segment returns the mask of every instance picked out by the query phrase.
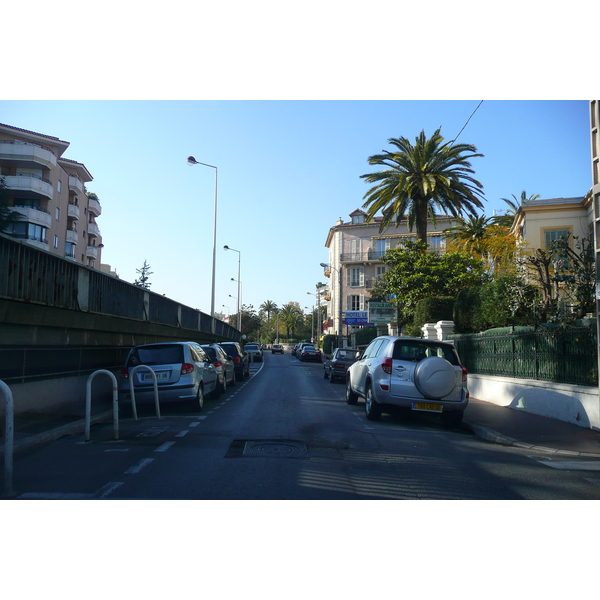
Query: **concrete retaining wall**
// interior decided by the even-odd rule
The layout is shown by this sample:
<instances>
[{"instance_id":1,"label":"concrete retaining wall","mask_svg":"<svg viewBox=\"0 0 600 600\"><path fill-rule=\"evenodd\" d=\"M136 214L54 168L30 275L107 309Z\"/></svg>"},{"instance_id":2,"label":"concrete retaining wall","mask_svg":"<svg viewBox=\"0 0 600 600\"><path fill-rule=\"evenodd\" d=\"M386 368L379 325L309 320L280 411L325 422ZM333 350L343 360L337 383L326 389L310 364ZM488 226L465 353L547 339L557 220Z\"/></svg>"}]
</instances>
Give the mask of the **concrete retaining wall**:
<instances>
[{"instance_id":1,"label":"concrete retaining wall","mask_svg":"<svg viewBox=\"0 0 600 600\"><path fill-rule=\"evenodd\" d=\"M526 380L484 375L468 374L468 386L471 397L477 399L523 411L560 420L588 428L600 430L600 403L598 387L590 387L556 383L544 381Z\"/></svg>"}]
</instances>

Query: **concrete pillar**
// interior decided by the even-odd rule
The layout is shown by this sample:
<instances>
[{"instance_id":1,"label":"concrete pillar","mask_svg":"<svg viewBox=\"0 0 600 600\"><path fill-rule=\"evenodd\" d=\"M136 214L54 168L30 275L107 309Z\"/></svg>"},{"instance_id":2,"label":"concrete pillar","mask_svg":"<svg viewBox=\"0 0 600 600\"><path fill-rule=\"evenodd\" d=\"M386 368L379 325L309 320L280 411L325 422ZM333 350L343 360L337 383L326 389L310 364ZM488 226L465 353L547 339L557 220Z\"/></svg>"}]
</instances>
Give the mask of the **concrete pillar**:
<instances>
[{"instance_id":1,"label":"concrete pillar","mask_svg":"<svg viewBox=\"0 0 600 600\"><path fill-rule=\"evenodd\" d=\"M437 337L436 324L434 323L427 323L422 327L423 337L426 339L438 339Z\"/></svg>"},{"instance_id":2,"label":"concrete pillar","mask_svg":"<svg viewBox=\"0 0 600 600\"><path fill-rule=\"evenodd\" d=\"M449 335L454 333L454 321L438 321L436 325L435 324L435 329L437 333L437 340L447 340Z\"/></svg>"}]
</instances>

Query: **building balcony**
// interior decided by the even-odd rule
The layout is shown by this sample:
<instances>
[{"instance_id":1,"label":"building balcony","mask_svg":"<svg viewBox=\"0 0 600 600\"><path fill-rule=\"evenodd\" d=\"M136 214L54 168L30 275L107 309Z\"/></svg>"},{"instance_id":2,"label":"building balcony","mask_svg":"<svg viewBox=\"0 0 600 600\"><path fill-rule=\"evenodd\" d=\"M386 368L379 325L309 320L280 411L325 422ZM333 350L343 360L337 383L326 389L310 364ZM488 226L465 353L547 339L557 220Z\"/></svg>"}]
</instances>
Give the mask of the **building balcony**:
<instances>
[{"instance_id":1,"label":"building balcony","mask_svg":"<svg viewBox=\"0 0 600 600\"><path fill-rule=\"evenodd\" d=\"M69 243L77 244L78 242L78 233L74 230L67 230L66 233L66 242L71 242Z\"/></svg>"},{"instance_id":2,"label":"building balcony","mask_svg":"<svg viewBox=\"0 0 600 600\"><path fill-rule=\"evenodd\" d=\"M377 262L382 263L385 252L382 252L370 250L371 251L356 253L344 253L340 255L340 262L348 264L349 263L360 263Z\"/></svg>"},{"instance_id":3,"label":"building balcony","mask_svg":"<svg viewBox=\"0 0 600 600\"><path fill-rule=\"evenodd\" d=\"M56 155L49 149L38 145L23 142L2 140L0 143L0 160L7 161L11 161L11 166L26 168L35 168L41 166L45 168L49 168L56 167L57 163Z\"/></svg>"},{"instance_id":4,"label":"building balcony","mask_svg":"<svg viewBox=\"0 0 600 600\"><path fill-rule=\"evenodd\" d=\"M97 237L101 235L100 233L100 229L96 223L88 223L88 235L92 237Z\"/></svg>"},{"instance_id":5,"label":"building balcony","mask_svg":"<svg viewBox=\"0 0 600 600\"><path fill-rule=\"evenodd\" d=\"M14 206L10 209L23 215L23 220L47 228L51 226L52 219L49 212L45 210L36 209L28 207Z\"/></svg>"},{"instance_id":6,"label":"building balcony","mask_svg":"<svg viewBox=\"0 0 600 600\"><path fill-rule=\"evenodd\" d=\"M74 254L70 253L65 253L65 258L73 262L77 262L76 256Z\"/></svg>"},{"instance_id":7,"label":"building balcony","mask_svg":"<svg viewBox=\"0 0 600 600\"><path fill-rule=\"evenodd\" d=\"M74 204L69 204L67 210L67 214L68 218L71 218L76 220L79 219L80 215L80 210L78 205Z\"/></svg>"},{"instance_id":8,"label":"building balcony","mask_svg":"<svg viewBox=\"0 0 600 600\"><path fill-rule=\"evenodd\" d=\"M82 193L83 193L84 187L83 183L79 178L79 177L73 175L69 175L69 189L75 192Z\"/></svg>"},{"instance_id":9,"label":"building balcony","mask_svg":"<svg viewBox=\"0 0 600 600\"><path fill-rule=\"evenodd\" d=\"M37 175L31 174L21 174L14 176L4 176L6 185L11 191L27 192L38 197L42 196L46 198L52 199L54 195L54 190L50 181Z\"/></svg>"},{"instance_id":10,"label":"building balcony","mask_svg":"<svg viewBox=\"0 0 600 600\"><path fill-rule=\"evenodd\" d=\"M89 211L96 216L100 216L102 211L100 203L96 200L89 197L88 202Z\"/></svg>"},{"instance_id":11,"label":"building balcony","mask_svg":"<svg viewBox=\"0 0 600 600\"><path fill-rule=\"evenodd\" d=\"M86 257L96 260L98 256L98 248L95 246L87 246L86 253Z\"/></svg>"}]
</instances>

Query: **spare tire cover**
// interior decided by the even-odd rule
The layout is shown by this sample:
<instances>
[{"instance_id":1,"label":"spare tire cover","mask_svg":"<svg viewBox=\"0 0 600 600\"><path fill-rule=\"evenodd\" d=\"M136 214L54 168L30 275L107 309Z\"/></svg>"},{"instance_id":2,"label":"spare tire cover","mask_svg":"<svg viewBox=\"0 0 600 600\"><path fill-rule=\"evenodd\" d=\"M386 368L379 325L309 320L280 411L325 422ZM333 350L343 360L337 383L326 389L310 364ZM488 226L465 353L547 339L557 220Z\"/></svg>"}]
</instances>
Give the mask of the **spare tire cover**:
<instances>
[{"instance_id":1,"label":"spare tire cover","mask_svg":"<svg viewBox=\"0 0 600 600\"><path fill-rule=\"evenodd\" d=\"M415 384L417 388L423 396L434 399L439 399L451 393L456 384L456 374L453 366L446 360L440 357L429 357L419 362L415 370Z\"/></svg>"}]
</instances>

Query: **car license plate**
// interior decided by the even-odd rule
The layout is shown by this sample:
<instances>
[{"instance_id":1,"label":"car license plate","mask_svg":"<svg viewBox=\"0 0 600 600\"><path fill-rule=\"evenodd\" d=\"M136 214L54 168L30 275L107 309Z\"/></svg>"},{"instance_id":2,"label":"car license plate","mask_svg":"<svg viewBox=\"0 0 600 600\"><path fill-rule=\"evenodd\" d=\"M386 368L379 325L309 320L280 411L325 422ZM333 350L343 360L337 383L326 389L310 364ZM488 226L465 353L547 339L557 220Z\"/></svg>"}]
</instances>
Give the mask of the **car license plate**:
<instances>
[{"instance_id":1,"label":"car license plate","mask_svg":"<svg viewBox=\"0 0 600 600\"><path fill-rule=\"evenodd\" d=\"M164 380L168 379L169 376L167 372L155 372L155 373L157 380ZM153 381L153 377L151 373L146 372L142 374L142 381Z\"/></svg>"},{"instance_id":2,"label":"car license plate","mask_svg":"<svg viewBox=\"0 0 600 600\"><path fill-rule=\"evenodd\" d=\"M413 401L412 408L414 410L432 412L442 412L443 406L439 404L415 402Z\"/></svg>"}]
</instances>

